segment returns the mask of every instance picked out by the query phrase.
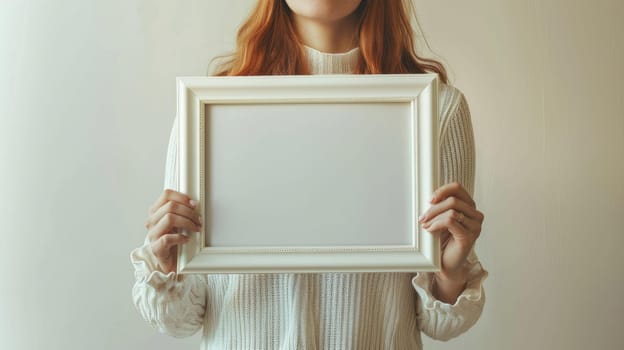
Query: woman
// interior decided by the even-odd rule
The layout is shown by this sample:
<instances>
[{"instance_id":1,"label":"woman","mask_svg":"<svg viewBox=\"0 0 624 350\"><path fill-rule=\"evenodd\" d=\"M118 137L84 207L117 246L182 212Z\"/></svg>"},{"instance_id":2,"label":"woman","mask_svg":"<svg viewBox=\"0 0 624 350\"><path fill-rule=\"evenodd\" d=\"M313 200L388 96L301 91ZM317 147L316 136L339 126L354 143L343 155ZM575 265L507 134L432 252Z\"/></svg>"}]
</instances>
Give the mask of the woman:
<instances>
[{"instance_id":1,"label":"woman","mask_svg":"<svg viewBox=\"0 0 624 350\"><path fill-rule=\"evenodd\" d=\"M165 190L150 209L146 225L148 233L143 245L130 253L137 277L133 290L134 303L144 318L160 331L178 337L189 336L203 327L202 349L421 349L421 331L436 339L445 340L458 336L472 326L480 316L485 298L481 283L487 275L473 251L484 218L472 198L474 183L474 141L468 105L462 93L448 84L444 67L436 61L421 58L415 54L410 19L410 5L402 0L260 0L252 14L239 30L236 50L215 74L236 75L366 73L438 73L442 82L440 94L440 139L442 186L435 191L430 208L419 218L423 227L442 238L442 271L434 273L356 273L176 275L176 246L188 240L178 230L200 231L201 220L194 210L198 204L175 188L178 165L176 159L177 133L175 120L170 136L165 179Z\"/></svg>"}]
</instances>

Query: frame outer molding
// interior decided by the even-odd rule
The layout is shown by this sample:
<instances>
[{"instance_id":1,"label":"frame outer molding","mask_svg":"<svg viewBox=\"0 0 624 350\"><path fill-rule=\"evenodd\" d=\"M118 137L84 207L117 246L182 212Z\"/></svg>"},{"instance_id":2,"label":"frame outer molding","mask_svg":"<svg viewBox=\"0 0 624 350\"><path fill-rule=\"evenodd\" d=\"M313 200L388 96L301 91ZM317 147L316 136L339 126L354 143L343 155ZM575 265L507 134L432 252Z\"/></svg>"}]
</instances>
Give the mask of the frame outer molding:
<instances>
[{"instance_id":1,"label":"frame outer molding","mask_svg":"<svg viewBox=\"0 0 624 350\"><path fill-rule=\"evenodd\" d=\"M429 102L427 103L418 103L418 116L429 113L435 117L430 119L426 118L417 118L419 124L419 137L425 139L424 143L433 145L431 152L427 152L421 147L419 157L427 157L425 163L432 164L429 170L429 176L419 180L421 187L417 193L421 194L418 212L422 213L428 205L433 193L439 186L440 165L439 148L439 135L438 131L439 123L439 108L438 104L439 92L439 79L436 77L419 95L420 102ZM441 266L441 262L440 241L438 237L434 236L422 228L419 236L421 247L420 252L427 257L438 270ZM414 163L419 166L424 162L418 161Z\"/></svg>"},{"instance_id":2,"label":"frame outer molding","mask_svg":"<svg viewBox=\"0 0 624 350\"><path fill-rule=\"evenodd\" d=\"M411 224L417 239L414 243L417 254L411 249L396 247L371 247L369 253L353 256L349 247L345 249L329 247L290 247L231 249L205 247L205 232L182 232L192 238L188 243L179 245L177 260L177 273L242 273L363 272L401 272L438 271L441 266L440 241L438 236L429 233L418 225L417 218L429 204L432 192L439 186L439 116L438 105L439 79L437 74L386 74L382 75L343 75L220 77L193 76L176 78L179 140L178 147L178 190L199 201L198 212L205 213L204 183L205 165L201 158L203 150L200 133L204 133L204 117L205 103L261 103L267 100L272 103L323 102L348 101L411 102L413 126L418 143L412 145L413 162L412 175L414 191L420 198L412 198L415 211ZM332 93L336 88L347 89L348 93L336 98ZM388 264L382 268L371 262L383 257ZM432 165L425 176L421 176L423 163ZM404 91L420 87L420 93L404 95ZM241 262L241 254L245 254L242 259L249 257L254 263ZM417 144L430 144L430 151ZM299 263L307 260L317 263L308 265ZM201 126L192 133L192 124ZM406 266L408 260L419 267ZM204 229L209 226L204 216ZM420 118L429 114L432 118Z\"/></svg>"}]
</instances>

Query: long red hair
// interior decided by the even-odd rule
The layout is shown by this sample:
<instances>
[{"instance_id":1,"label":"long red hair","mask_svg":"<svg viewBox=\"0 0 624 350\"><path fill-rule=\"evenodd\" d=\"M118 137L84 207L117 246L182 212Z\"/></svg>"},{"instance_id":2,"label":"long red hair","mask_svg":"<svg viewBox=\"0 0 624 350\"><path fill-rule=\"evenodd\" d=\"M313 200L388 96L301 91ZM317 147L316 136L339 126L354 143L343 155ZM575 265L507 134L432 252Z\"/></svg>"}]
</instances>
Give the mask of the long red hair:
<instances>
[{"instance_id":1,"label":"long red hair","mask_svg":"<svg viewBox=\"0 0 624 350\"><path fill-rule=\"evenodd\" d=\"M217 67L215 75L243 76L248 75L304 75L309 74L304 48L297 35L292 19L292 12L284 0L259 0L251 14L240 28L237 34L236 50ZM411 20L415 14L412 6L409 0L363 0L356 10L359 14L357 37L360 57L353 73L362 74L425 73L430 72L437 73L442 82L448 83L447 71L439 61L418 56L415 51L414 36Z\"/></svg>"}]
</instances>

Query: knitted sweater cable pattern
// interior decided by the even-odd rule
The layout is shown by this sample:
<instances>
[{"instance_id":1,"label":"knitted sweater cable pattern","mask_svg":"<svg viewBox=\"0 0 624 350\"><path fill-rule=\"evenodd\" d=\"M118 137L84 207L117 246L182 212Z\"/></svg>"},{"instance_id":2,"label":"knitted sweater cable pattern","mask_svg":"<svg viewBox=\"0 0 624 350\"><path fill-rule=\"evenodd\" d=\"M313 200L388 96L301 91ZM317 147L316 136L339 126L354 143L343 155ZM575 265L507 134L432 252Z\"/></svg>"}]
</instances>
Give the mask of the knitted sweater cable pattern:
<instances>
[{"instance_id":1,"label":"knitted sweater cable pattern","mask_svg":"<svg viewBox=\"0 0 624 350\"><path fill-rule=\"evenodd\" d=\"M448 340L466 332L480 317L485 301L485 296L482 284L488 273L482 266L473 250L468 258L469 280L466 287L454 304L448 304L436 299L431 292L432 273L329 273L307 274L197 274L178 276L173 272L165 274L152 253L147 236L142 245L131 251L130 258L135 270L135 283L132 290L133 302L142 317L160 332L177 337L189 336L204 328L200 349L422 349L421 332L435 339ZM468 104L463 94L457 88L441 83L439 103L439 128L441 160L440 178L441 184L459 181L472 196L474 192L475 154L473 132ZM357 60L358 47L346 53L332 54L306 48L313 74L349 73ZM164 188L177 189L177 115L170 132L166 161Z\"/></svg>"}]
</instances>

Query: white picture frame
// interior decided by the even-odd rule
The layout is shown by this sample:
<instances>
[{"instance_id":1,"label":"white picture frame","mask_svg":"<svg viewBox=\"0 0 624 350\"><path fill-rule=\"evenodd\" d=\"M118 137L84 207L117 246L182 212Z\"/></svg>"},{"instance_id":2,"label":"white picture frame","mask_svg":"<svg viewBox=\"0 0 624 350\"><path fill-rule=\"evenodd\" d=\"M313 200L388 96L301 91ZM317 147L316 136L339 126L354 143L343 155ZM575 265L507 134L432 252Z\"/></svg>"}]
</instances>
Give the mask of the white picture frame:
<instances>
[{"instance_id":1,"label":"white picture frame","mask_svg":"<svg viewBox=\"0 0 624 350\"><path fill-rule=\"evenodd\" d=\"M431 195L438 186L439 159L438 138L438 76L434 74L345 75L215 77L209 76L177 77L178 149L178 190L199 201L198 210L204 222L201 232L183 232L192 238L178 249L177 273L281 273L438 271L440 267L440 239L418 225L418 216L428 208ZM319 155L316 150L324 147L326 152Z\"/></svg>"}]
</instances>

